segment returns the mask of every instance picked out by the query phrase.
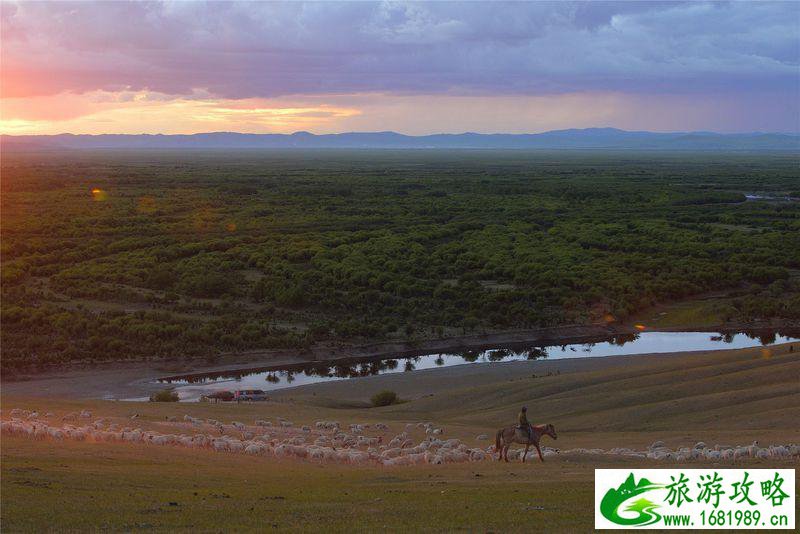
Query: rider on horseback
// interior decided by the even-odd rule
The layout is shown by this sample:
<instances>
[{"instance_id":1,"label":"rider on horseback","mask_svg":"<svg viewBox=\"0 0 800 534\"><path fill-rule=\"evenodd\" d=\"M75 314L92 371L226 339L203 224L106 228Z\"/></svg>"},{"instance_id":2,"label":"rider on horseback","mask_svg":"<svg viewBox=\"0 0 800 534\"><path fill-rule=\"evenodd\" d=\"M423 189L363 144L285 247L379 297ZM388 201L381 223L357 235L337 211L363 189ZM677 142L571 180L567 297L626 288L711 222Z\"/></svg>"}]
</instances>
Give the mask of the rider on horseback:
<instances>
[{"instance_id":1,"label":"rider on horseback","mask_svg":"<svg viewBox=\"0 0 800 534\"><path fill-rule=\"evenodd\" d=\"M525 432L529 441L531 438L531 426L527 418L527 407L523 406L519 414L518 418L519 424L518 428Z\"/></svg>"}]
</instances>

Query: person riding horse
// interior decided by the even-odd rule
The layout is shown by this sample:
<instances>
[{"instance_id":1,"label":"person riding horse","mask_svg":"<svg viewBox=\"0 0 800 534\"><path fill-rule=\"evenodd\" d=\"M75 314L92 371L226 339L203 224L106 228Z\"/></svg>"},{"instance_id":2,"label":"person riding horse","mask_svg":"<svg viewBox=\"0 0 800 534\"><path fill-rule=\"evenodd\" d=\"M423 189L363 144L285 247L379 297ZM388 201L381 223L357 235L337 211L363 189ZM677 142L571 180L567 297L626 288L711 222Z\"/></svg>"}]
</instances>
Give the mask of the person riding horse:
<instances>
[{"instance_id":1,"label":"person riding horse","mask_svg":"<svg viewBox=\"0 0 800 534\"><path fill-rule=\"evenodd\" d=\"M518 428L522 430L530 441L531 435L531 426L527 418L527 407L523 406L519 414L518 419L519 424Z\"/></svg>"}]
</instances>

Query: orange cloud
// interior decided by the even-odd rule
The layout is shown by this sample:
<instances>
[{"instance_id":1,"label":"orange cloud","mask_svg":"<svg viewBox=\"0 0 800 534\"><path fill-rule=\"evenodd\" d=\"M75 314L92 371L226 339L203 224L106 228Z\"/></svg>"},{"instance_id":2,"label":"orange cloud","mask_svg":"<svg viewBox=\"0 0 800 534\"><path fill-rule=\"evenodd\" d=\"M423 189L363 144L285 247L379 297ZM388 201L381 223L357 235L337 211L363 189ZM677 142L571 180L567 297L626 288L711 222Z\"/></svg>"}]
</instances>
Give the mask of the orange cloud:
<instances>
[{"instance_id":1,"label":"orange cloud","mask_svg":"<svg viewBox=\"0 0 800 534\"><path fill-rule=\"evenodd\" d=\"M191 133L222 130L255 133L281 132L323 128L327 123L358 115L360 110L351 106L336 106L320 103L313 104L264 99L224 100L204 96L175 98L158 93L140 92L97 92L82 94L65 94L25 98L0 98L0 133L19 134L88 133Z\"/></svg>"},{"instance_id":2,"label":"orange cloud","mask_svg":"<svg viewBox=\"0 0 800 534\"><path fill-rule=\"evenodd\" d=\"M197 90L185 97L150 91L95 91L81 94L71 93L23 98L0 98L0 134L54 134L147 133L186 134L216 131L233 131L245 133L289 133L301 130L323 133L390 130L413 135L447 132L534 133L557 129L608 126L631 130L645 129L667 131L695 130L728 116L734 116L737 101L718 96L702 98L673 95L634 95L610 92L589 92L542 95L405 95L374 93L303 95L281 98L222 99Z\"/></svg>"}]
</instances>

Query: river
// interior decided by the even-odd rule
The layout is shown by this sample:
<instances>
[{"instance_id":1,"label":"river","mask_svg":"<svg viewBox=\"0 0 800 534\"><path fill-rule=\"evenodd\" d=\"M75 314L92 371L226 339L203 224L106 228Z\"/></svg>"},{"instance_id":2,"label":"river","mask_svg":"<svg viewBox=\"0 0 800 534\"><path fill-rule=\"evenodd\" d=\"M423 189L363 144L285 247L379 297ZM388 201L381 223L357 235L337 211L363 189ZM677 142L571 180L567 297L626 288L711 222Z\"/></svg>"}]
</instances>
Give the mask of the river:
<instances>
[{"instance_id":1,"label":"river","mask_svg":"<svg viewBox=\"0 0 800 534\"><path fill-rule=\"evenodd\" d=\"M185 375L159 381L165 385L174 386L182 400L196 400L203 394L215 391L245 389L274 390L328 381L355 379L361 377L461 365L489 364L508 361L612 356L623 355L699 351L744 348L796 341L800 338L776 333L751 333L717 334L706 332L644 332L636 334L616 336L605 341L593 343L472 350L360 361L350 361L342 363L318 362L257 370L233 371Z\"/></svg>"}]
</instances>

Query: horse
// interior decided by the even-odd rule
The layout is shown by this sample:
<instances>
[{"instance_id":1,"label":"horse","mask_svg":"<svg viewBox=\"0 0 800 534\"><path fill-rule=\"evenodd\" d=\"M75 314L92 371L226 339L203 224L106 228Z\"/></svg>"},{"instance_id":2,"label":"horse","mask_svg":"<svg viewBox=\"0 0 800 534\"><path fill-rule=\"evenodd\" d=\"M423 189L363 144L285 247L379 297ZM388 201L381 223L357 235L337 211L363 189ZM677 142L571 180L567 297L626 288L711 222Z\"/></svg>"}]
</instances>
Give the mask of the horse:
<instances>
[{"instance_id":1,"label":"horse","mask_svg":"<svg viewBox=\"0 0 800 534\"><path fill-rule=\"evenodd\" d=\"M526 447L522 459L523 464L531 444L535 447L542 462L544 461L539 443L542 436L547 435L556 441L557 435L554 427L551 423L545 425L531 425L530 437L526 439L526 437L521 429L516 426L506 427L497 431L496 436L496 451L500 453L500 458L508 462L508 451L512 443L524 444Z\"/></svg>"}]
</instances>

